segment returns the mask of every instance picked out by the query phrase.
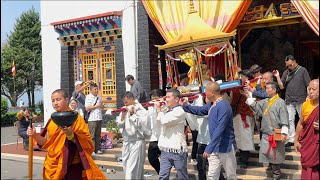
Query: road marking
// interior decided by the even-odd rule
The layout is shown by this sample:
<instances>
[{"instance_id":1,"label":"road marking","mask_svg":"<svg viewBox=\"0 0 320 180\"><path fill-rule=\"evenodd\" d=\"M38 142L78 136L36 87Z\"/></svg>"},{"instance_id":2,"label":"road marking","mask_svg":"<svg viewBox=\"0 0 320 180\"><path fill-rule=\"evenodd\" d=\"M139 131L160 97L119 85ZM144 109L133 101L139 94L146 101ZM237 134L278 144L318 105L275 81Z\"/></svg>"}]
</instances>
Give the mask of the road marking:
<instances>
[{"instance_id":1,"label":"road marking","mask_svg":"<svg viewBox=\"0 0 320 180\"><path fill-rule=\"evenodd\" d=\"M21 155L15 154L5 153L1 153L1 156L11 157L18 158L24 158L28 159L30 157L27 155ZM33 159L44 160L45 158L46 157L34 156L33 155Z\"/></svg>"},{"instance_id":2,"label":"road marking","mask_svg":"<svg viewBox=\"0 0 320 180\"><path fill-rule=\"evenodd\" d=\"M1 144L1 146L12 145L12 144L16 144L18 143L17 142L13 142L15 143L11 143ZM18 142L19 145L20 144L23 142L21 141L22 142Z\"/></svg>"}]
</instances>

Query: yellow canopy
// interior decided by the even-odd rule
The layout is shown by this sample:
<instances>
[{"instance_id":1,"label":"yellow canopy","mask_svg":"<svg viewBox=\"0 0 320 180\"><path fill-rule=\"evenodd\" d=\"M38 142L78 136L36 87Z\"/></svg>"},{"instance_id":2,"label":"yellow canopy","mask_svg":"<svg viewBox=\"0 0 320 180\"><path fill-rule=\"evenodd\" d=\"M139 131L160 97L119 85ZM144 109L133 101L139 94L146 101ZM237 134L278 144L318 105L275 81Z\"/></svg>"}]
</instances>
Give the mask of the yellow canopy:
<instances>
[{"instance_id":1,"label":"yellow canopy","mask_svg":"<svg viewBox=\"0 0 320 180\"><path fill-rule=\"evenodd\" d=\"M180 34L166 44L164 45L157 45L155 46L159 48L159 50L170 50L181 49L191 47L194 45L197 46L208 45L217 43L226 42L230 39L228 38L235 36L236 32L236 31L230 32L232 33L227 33L221 32L215 29L214 29L205 23L200 17L197 11L191 10L189 13L186 23L186 24Z\"/></svg>"}]
</instances>

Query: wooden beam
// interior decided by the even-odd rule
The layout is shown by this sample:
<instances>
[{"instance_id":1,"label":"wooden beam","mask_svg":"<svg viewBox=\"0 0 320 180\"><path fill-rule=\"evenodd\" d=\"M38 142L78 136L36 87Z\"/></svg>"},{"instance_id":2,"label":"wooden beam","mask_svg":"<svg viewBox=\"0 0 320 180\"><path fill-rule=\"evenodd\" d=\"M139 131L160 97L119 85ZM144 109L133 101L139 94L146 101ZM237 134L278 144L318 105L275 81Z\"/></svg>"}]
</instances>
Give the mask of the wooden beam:
<instances>
[{"instance_id":1,"label":"wooden beam","mask_svg":"<svg viewBox=\"0 0 320 180\"><path fill-rule=\"evenodd\" d=\"M242 42L245 38L251 31L253 29L249 28L251 29L242 29L238 31L240 32L241 31L245 31L245 33L240 37L241 32L240 34L239 32L239 38L240 36L239 42L242 43Z\"/></svg>"},{"instance_id":2,"label":"wooden beam","mask_svg":"<svg viewBox=\"0 0 320 180\"><path fill-rule=\"evenodd\" d=\"M238 29L252 29L270 27L286 25L303 23L305 22L301 16L299 15L297 16L279 17L268 19L259 20L250 22L239 23Z\"/></svg>"}]
</instances>

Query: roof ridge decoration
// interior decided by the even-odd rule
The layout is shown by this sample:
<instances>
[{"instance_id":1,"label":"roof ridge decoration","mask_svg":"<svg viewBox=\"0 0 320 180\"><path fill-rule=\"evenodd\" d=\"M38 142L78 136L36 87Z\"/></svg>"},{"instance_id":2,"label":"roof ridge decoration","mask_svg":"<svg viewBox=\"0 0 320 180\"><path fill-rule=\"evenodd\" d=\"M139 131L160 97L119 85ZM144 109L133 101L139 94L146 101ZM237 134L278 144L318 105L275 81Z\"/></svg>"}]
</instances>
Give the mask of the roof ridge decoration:
<instances>
[{"instance_id":1,"label":"roof ridge decoration","mask_svg":"<svg viewBox=\"0 0 320 180\"><path fill-rule=\"evenodd\" d=\"M71 46L75 46L108 42L112 42L117 38L122 38L122 11L113 11L110 12L88 16L66 20L51 23L52 26L54 26L54 30L59 34L59 40L66 45Z\"/></svg>"},{"instance_id":2,"label":"roof ridge decoration","mask_svg":"<svg viewBox=\"0 0 320 180\"><path fill-rule=\"evenodd\" d=\"M50 24L54 26L55 31L61 36L77 35L80 34L94 32L104 30L117 29L122 27L122 12L120 11L112 11L114 12L109 12L95 15L82 17L78 18L55 22L54 22Z\"/></svg>"}]
</instances>

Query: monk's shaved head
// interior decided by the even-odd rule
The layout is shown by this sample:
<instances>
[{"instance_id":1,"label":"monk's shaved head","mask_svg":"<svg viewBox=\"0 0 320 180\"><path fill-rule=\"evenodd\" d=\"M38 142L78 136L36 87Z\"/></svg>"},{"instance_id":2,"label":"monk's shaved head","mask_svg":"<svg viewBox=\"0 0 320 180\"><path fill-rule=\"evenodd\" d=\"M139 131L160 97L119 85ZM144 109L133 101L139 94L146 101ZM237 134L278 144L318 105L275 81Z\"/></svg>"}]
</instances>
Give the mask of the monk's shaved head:
<instances>
[{"instance_id":1,"label":"monk's shaved head","mask_svg":"<svg viewBox=\"0 0 320 180\"><path fill-rule=\"evenodd\" d=\"M315 85L319 86L319 79L314 79L310 81L309 85L313 83L315 83Z\"/></svg>"},{"instance_id":2,"label":"monk's shaved head","mask_svg":"<svg viewBox=\"0 0 320 180\"><path fill-rule=\"evenodd\" d=\"M218 83L216 82L209 82L207 86L210 90L216 94L220 94L220 87Z\"/></svg>"},{"instance_id":3,"label":"monk's shaved head","mask_svg":"<svg viewBox=\"0 0 320 180\"><path fill-rule=\"evenodd\" d=\"M318 101L319 99L319 79L312 79L314 80L310 81L308 88L308 92L309 90L308 94L309 98L313 100L314 101Z\"/></svg>"}]
</instances>

